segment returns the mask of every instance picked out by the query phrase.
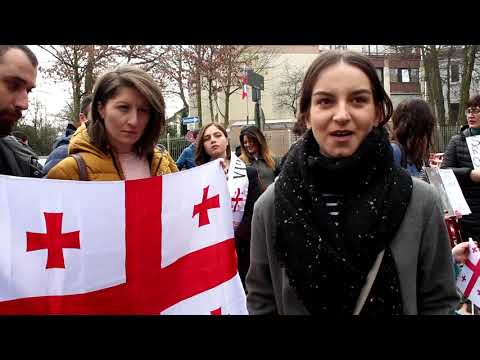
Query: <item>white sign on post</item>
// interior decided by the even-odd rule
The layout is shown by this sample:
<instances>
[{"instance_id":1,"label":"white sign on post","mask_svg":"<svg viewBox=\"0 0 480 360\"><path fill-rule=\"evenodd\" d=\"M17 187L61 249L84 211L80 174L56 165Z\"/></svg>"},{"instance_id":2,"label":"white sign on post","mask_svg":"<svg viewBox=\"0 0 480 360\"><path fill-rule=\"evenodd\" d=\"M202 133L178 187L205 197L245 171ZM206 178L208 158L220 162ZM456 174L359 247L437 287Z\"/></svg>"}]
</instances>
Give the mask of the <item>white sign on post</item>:
<instances>
[{"instance_id":1,"label":"white sign on post","mask_svg":"<svg viewBox=\"0 0 480 360\"><path fill-rule=\"evenodd\" d=\"M449 201L454 213L458 212L462 215L468 215L472 213L464 197L456 177L452 169L438 169L439 174L441 178L443 185Z\"/></svg>"},{"instance_id":2,"label":"white sign on post","mask_svg":"<svg viewBox=\"0 0 480 360\"><path fill-rule=\"evenodd\" d=\"M466 140L470 154L474 168L475 169L476 169L480 168L480 135L475 135L477 136L472 136L466 137Z\"/></svg>"}]
</instances>

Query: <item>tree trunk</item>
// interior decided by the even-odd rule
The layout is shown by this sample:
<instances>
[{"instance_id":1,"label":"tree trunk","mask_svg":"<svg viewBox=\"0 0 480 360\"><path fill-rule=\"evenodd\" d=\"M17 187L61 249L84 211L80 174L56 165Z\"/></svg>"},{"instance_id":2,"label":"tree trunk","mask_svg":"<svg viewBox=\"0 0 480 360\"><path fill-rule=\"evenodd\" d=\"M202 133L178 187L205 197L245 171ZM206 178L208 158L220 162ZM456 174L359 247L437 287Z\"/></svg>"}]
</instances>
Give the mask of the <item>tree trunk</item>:
<instances>
[{"instance_id":1,"label":"tree trunk","mask_svg":"<svg viewBox=\"0 0 480 360\"><path fill-rule=\"evenodd\" d=\"M88 58L85 73L85 84L84 89L85 95L89 95L93 92L94 78L93 72L94 68L94 45L88 45L87 48Z\"/></svg>"},{"instance_id":2,"label":"tree trunk","mask_svg":"<svg viewBox=\"0 0 480 360\"><path fill-rule=\"evenodd\" d=\"M189 109L190 111L189 105L186 99L185 94L185 93L182 82L180 80L179 82L179 86L180 92L179 94L183 104L184 109L185 108L187 115L189 114Z\"/></svg>"},{"instance_id":3,"label":"tree trunk","mask_svg":"<svg viewBox=\"0 0 480 360\"><path fill-rule=\"evenodd\" d=\"M425 75L425 82L426 88L427 100L434 114L435 122L435 129L433 139L433 145L432 143L434 149L439 149L442 142L441 138L440 133L437 110L435 103L435 99L433 87L432 74L432 57L429 48L421 46L421 50Z\"/></svg>"},{"instance_id":4,"label":"tree trunk","mask_svg":"<svg viewBox=\"0 0 480 360\"><path fill-rule=\"evenodd\" d=\"M452 124L457 120L453 118L451 102L451 71L450 73L451 67L451 58L454 50L454 46L452 44L449 51L447 55L447 92L446 97L447 95L448 116L448 120L449 124Z\"/></svg>"},{"instance_id":5,"label":"tree trunk","mask_svg":"<svg viewBox=\"0 0 480 360\"><path fill-rule=\"evenodd\" d=\"M201 94L202 87L201 80L202 82L201 76L200 61L199 57L201 50L201 45L195 45L196 53L197 53L195 70L196 74L195 73L196 90L197 106L198 112L199 124L200 128L203 124L202 123L202 92Z\"/></svg>"},{"instance_id":6,"label":"tree trunk","mask_svg":"<svg viewBox=\"0 0 480 360\"><path fill-rule=\"evenodd\" d=\"M427 99L434 113L435 117L437 117L437 113L436 109L435 104L433 93L431 63L432 62L431 57L428 50L426 48L422 48L422 55L424 67L425 75L425 79L427 95Z\"/></svg>"},{"instance_id":7,"label":"tree trunk","mask_svg":"<svg viewBox=\"0 0 480 360\"><path fill-rule=\"evenodd\" d=\"M213 102L213 79L208 79L208 94L210 113L210 117L212 122L214 122Z\"/></svg>"},{"instance_id":8,"label":"tree trunk","mask_svg":"<svg viewBox=\"0 0 480 360\"><path fill-rule=\"evenodd\" d=\"M81 91L81 79L82 81L80 74L78 73L78 69L75 69L74 77L74 81L72 85L73 99L73 119L69 120L71 121L75 124L79 123L78 122L80 111L80 104L82 92Z\"/></svg>"},{"instance_id":9,"label":"tree trunk","mask_svg":"<svg viewBox=\"0 0 480 360\"><path fill-rule=\"evenodd\" d=\"M476 54L478 50L478 45L465 45L464 52L464 65L462 73L462 79L460 93L460 100L458 116L458 124L466 124L465 108L467 103L470 96L470 87L472 75Z\"/></svg>"},{"instance_id":10,"label":"tree trunk","mask_svg":"<svg viewBox=\"0 0 480 360\"><path fill-rule=\"evenodd\" d=\"M180 47L179 68L179 75L177 81L179 88L179 94L182 101L187 114L186 116L190 115L189 114L189 105L186 99L184 86L183 85L183 75L184 71L183 64L183 57L184 55L182 50Z\"/></svg>"},{"instance_id":11,"label":"tree trunk","mask_svg":"<svg viewBox=\"0 0 480 360\"><path fill-rule=\"evenodd\" d=\"M223 114L219 104L218 101L218 94L216 93L215 92L214 99L216 107L217 114L215 116L215 122L218 122L218 114L220 114L224 119L224 114Z\"/></svg>"},{"instance_id":12,"label":"tree trunk","mask_svg":"<svg viewBox=\"0 0 480 360\"><path fill-rule=\"evenodd\" d=\"M197 76L196 81L196 92L197 108L199 121L199 125L200 127L203 126L202 121L202 107L201 80L200 76Z\"/></svg>"},{"instance_id":13,"label":"tree trunk","mask_svg":"<svg viewBox=\"0 0 480 360\"><path fill-rule=\"evenodd\" d=\"M227 87L225 93L225 106L224 123L224 127L227 128L228 128L229 124L229 105L230 91L230 87Z\"/></svg>"},{"instance_id":14,"label":"tree trunk","mask_svg":"<svg viewBox=\"0 0 480 360\"><path fill-rule=\"evenodd\" d=\"M432 57L431 68L432 72L433 92L434 99L437 110L437 117L440 124L443 125L445 124L445 108L441 77L440 74L438 58L438 51L435 45L430 45L430 53Z\"/></svg>"}]
</instances>

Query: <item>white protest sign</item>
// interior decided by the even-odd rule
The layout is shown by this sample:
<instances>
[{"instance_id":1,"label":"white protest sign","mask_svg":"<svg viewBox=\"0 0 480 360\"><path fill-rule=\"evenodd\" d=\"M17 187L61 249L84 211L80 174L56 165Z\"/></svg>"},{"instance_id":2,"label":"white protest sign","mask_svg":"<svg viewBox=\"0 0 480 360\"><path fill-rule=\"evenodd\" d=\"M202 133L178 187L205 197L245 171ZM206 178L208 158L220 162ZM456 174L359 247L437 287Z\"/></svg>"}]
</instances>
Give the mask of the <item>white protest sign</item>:
<instances>
[{"instance_id":1,"label":"white protest sign","mask_svg":"<svg viewBox=\"0 0 480 360\"><path fill-rule=\"evenodd\" d=\"M477 136L472 136L466 137L466 140L470 154L474 168L476 169L480 168L480 135L475 135Z\"/></svg>"},{"instance_id":2,"label":"white protest sign","mask_svg":"<svg viewBox=\"0 0 480 360\"><path fill-rule=\"evenodd\" d=\"M454 212L458 212L462 215L468 215L472 213L464 197L461 189L454 173L452 169L438 169L439 174L442 180L443 185L449 201L452 208Z\"/></svg>"}]
</instances>

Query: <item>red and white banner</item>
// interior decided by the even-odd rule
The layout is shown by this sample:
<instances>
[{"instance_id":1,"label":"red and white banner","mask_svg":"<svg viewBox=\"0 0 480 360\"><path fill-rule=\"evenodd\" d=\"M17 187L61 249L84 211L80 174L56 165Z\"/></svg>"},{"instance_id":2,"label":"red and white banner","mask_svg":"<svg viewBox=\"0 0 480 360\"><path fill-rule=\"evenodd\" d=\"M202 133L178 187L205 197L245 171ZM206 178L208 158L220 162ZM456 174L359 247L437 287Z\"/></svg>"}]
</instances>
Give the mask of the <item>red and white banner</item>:
<instances>
[{"instance_id":1,"label":"red and white banner","mask_svg":"<svg viewBox=\"0 0 480 360\"><path fill-rule=\"evenodd\" d=\"M224 173L219 160L187 171L142 180L91 182L52 180L0 176L0 314L247 314L245 295L238 274L232 223L231 201Z\"/></svg>"},{"instance_id":2,"label":"red and white banner","mask_svg":"<svg viewBox=\"0 0 480 360\"><path fill-rule=\"evenodd\" d=\"M247 83L247 75L245 70L244 72L241 76L242 88L242 100L248 96Z\"/></svg>"},{"instance_id":3,"label":"red and white banner","mask_svg":"<svg viewBox=\"0 0 480 360\"><path fill-rule=\"evenodd\" d=\"M480 251L477 246L472 239L469 239L469 253L468 258L460 274L457 279L457 288L470 300L477 306L480 306L480 284L479 280L480 274Z\"/></svg>"},{"instance_id":4,"label":"red and white banner","mask_svg":"<svg viewBox=\"0 0 480 360\"><path fill-rule=\"evenodd\" d=\"M227 181L232 203L233 224L235 231L242 221L248 193L249 182L245 163L232 152L231 154L229 170L227 176Z\"/></svg>"}]
</instances>

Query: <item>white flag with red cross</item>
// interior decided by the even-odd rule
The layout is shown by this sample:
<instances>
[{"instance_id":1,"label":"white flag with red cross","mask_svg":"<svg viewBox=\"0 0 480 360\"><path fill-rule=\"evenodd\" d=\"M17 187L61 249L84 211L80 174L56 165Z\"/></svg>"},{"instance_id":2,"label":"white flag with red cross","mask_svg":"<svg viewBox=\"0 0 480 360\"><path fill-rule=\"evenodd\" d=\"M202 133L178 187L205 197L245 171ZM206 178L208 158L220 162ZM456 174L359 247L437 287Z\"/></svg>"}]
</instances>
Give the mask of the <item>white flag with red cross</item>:
<instances>
[{"instance_id":1,"label":"white flag with red cross","mask_svg":"<svg viewBox=\"0 0 480 360\"><path fill-rule=\"evenodd\" d=\"M242 100L248 97L247 82L248 84L248 77L245 66L244 67L243 72L240 77L242 84Z\"/></svg>"},{"instance_id":2,"label":"white flag with red cross","mask_svg":"<svg viewBox=\"0 0 480 360\"><path fill-rule=\"evenodd\" d=\"M245 295L238 273L232 222L231 201L224 173L219 162L215 161L188 171L140 180L91 182L36 179L0 176L0 314L247 314Z\"/></svg>"},{"instance_id":3,"label":"white flag with red cross","mask_svg":"<svg viewBox=\"0 0 480 360\"><path fill-rule=\"evenodd\" d=\"M463 293L465 297L472 301L476 306L480 306L480 284L479 280L480 274L480 251L471 238L469 241L469 253L468 258L460 274L457 279L457 288Z\"/></svg>"}]
</instances>

